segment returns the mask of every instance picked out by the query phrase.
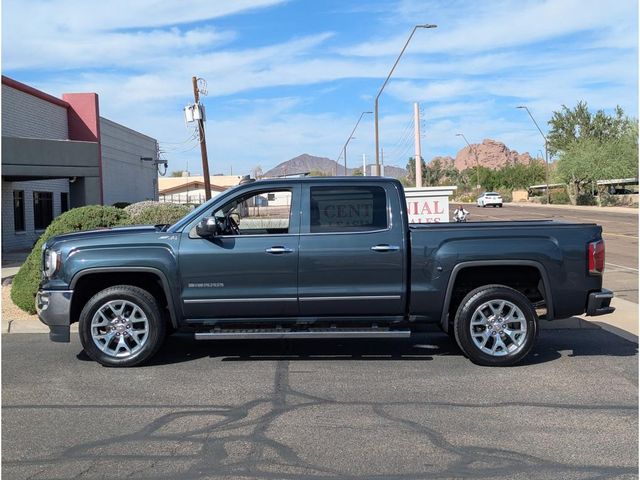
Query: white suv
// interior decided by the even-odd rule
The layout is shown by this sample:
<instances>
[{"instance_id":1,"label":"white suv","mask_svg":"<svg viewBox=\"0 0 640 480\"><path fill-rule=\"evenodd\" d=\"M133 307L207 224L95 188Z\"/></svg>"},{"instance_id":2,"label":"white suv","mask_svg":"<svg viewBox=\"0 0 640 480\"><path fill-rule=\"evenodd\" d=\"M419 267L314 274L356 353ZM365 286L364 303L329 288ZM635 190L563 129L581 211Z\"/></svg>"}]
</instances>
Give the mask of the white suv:
<instances>
[{"instance_id":1,"label":"white suv","mask_svg":"<svg viewBox=\"0 0 640 480\"><path fill-rule=\"evenodd\" d=\"M499 193L493 192L486 192L477 199L477 207L484 207L491 206L496 207L496 206L501 208L503 206L503 202L501 197Z\"/></svg>"}]
</instances>

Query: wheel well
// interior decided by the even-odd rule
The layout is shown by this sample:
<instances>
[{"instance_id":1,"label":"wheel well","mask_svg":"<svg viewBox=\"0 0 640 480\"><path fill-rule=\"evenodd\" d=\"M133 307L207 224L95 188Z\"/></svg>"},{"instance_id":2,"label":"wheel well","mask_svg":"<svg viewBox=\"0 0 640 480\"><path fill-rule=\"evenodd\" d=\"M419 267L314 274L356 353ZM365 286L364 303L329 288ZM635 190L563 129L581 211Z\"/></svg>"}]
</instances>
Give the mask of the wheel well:
<instances>
[{"instance_id":1,"label":"wheel well","mask_svg":"<svg viewBox=\"0 0 640 480\"><path fill-rule=\"evenodd\" d=\"M160 277L154 273L146 272L98 272L84 275L80 277L74 287L71 306L71 322L77 322L80 314L84 306L91 297L97 293L109 287L117 285L129 285L139 287L149 292L155 298L158 303L159 308L166 321L171 325L171 316L169 311L167 298Z\"/></svg>"},{"instance_id":2,"label":"wheel well","mask_svg":"<svg viewBox=\"0 0 640 480\"><path fill-rule=\"evenodd\" d=\"M484 285L497 284L508 286L522 293L538 308L547 309L546 302L544 281L540 272L536 267L515 265L499 265L497 266L488 266L466 267L458 272L451 293L448 314L449 322L451 323L462 300L469 292Z\"/></svg>"}]
</instances>

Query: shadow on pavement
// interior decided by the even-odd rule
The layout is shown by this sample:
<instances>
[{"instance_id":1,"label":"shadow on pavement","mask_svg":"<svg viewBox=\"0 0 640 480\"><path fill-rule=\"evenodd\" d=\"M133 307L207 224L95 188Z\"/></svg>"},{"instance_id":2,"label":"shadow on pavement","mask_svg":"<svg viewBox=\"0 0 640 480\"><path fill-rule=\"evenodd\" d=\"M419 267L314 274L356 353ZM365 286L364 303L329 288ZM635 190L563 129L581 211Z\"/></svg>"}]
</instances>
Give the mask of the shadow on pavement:
<instances>
[{"instance_id":1,"label":"shadow on pavement","mask_svg":"<svg viewBox=\"0 0 640 480\"><path fill-rule=\"evenodd\" d=\"M446 334L439 332L413 334L410 339L386 339L366 340L362 339L282 340L252 340L196 341L190 334L178 333L168 337L162 348L145 366L166 365L187 362L203 358L218 358L224 362L287 361L369 361L373 360L404 361L430 361L439 356L464 356L455 342ZM581 329L543 330L539 335L533 351L518 366L534 365L556 360L562 357L607 356L633 356L638 354L638 345L599 328ZM91 361L83 351L76 356L81 360Z\"/></svg>"}]
</instances>

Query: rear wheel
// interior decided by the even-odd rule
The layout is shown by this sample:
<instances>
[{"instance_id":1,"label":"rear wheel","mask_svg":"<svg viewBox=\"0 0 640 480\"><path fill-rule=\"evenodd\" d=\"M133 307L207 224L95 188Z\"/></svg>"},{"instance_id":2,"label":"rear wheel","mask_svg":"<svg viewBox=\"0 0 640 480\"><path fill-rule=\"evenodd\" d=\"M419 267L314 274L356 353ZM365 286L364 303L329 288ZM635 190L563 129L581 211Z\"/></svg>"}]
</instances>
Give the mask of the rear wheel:
<instances>
[{"instance_id":1,"label":"rear wheel","mask_svg":"<svg viewBox=\"0 0 640 480\"><path fill-rule=\"evenodd\" d=\"M454 321L454 330L457 343L470 360L476 364L490 366L510 366L520 361L531 351L537 335L538 321L536 313L530 301L521 293L511 288L500 285L488 285L473 290L462 300Z\"/></svg>"},{"instance_id":2,"label":"rear wheel","mask_svg":"<svg viewBox=\"0 0 640 480\"><path fill-rule=\"evenodd\" d=\"M127 367L139 364L147 360L158 350L166 335L166 326L154 297L148 292L138 287L126 285L120 285L105 289L93 296L87 303L80 314L79 327L80 339L86 353L94 360L105 366Z\"/></svg>"}]
</instances>

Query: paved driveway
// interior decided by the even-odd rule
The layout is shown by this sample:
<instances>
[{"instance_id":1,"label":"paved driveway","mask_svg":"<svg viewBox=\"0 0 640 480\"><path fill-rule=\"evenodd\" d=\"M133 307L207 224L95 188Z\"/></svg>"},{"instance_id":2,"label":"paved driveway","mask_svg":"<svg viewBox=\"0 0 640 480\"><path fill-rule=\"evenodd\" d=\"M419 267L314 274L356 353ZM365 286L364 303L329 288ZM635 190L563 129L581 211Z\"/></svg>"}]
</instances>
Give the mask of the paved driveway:
<instances>
[{"instance_id":1,"label":"paved driveway","mask_svg":"<svg viewBox=\"0 0 640 480\"><path fill-rule=\"evenodd\" d=\"M507 479L636 478L638 466L638 372L637 345L594 327L569 330L542 330L537 347L524 366L500 369L477 367L467 361L444 333L421 334L408 340L379 341L267 342L206 343L174 335L151 366L127 369L107 369L87 360L76 338L69 344L52 344L43 334L5 335L2 340L3 385L2 436L3 479L84 478L204 478L319 479L502 478Z\"/></svg>"}]
</instances>

